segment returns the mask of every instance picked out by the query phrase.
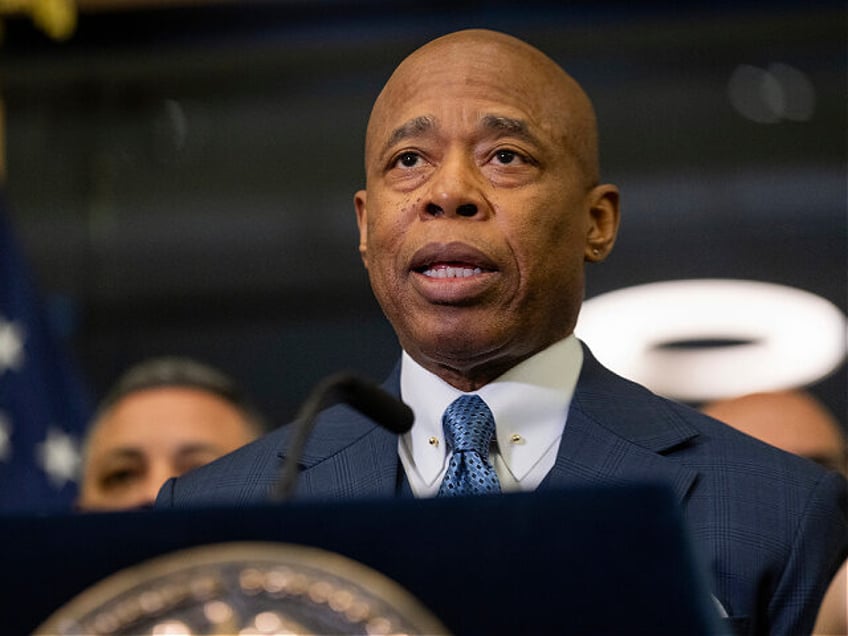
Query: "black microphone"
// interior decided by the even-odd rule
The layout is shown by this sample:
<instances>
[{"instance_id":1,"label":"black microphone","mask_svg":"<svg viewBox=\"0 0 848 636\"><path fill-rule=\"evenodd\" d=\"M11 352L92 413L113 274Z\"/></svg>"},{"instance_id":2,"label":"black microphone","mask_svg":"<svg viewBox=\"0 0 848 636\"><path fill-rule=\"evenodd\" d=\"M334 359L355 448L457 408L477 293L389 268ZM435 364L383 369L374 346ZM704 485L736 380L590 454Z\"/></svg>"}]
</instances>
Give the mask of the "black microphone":
<instances>
[{"instance_id":1,"label":"black microphone","mask_svg":"<svg viewBox=\"0 0 848 636\"><path fill-rule=\"evenodd\" d=\"M403 434L413 426L414 415L411 409L404 403L374 384L349 373L339 373L326 378L316 385L300 408L289 447L289 451L278 481L272 493L272 501L284 501L290 499L293 493L299 473L298 466L305 444L314 427L317 414L328 406L339 403L345 403L371 419L384 428L396 434Z\"/></svg>"}]
</instances>

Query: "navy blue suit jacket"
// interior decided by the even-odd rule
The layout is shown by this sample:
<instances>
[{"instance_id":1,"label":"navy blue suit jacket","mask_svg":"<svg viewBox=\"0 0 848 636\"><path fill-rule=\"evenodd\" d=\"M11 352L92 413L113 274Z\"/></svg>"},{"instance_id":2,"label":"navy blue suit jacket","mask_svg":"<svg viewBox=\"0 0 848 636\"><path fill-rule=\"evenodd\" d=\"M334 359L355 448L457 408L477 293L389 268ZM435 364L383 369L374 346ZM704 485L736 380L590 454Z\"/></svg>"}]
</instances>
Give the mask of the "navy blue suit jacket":
<instances>
[{"instance_id":1,"label":"navy blue suit jacket","mask_svg":"<svg viewBox=\"0 0 848 636\"><path fill-rule=\"evenodd\" d=\"M741 633L793 636L810 633L825 587L848 551L848 498L845 478L808 461L768 446L690 408L662 398L602 367L587 350L555 464L538 489L662 481L670 485L681 503L694 546L712 578L712 591ZM397 437L346 406L335 406L322 413L303 454L296 496L335 500L397 496L400 465L397 450ZM243 505L266 501L280 473L292 427L285 426L259 440L185 476L168 481L158 495L157 508L208 505ZM387 391L399 396L399 366L383 386Z\"/></svg>"}]
</instances>

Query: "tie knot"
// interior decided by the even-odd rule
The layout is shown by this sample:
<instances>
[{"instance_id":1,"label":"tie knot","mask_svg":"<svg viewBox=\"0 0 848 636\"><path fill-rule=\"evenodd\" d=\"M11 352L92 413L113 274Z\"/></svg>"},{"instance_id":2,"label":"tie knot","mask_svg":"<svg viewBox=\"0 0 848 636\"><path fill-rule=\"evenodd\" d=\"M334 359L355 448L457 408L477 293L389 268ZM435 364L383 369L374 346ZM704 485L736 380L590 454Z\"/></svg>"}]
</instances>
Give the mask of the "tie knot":
<instances>
[{"instance_id":1,"label":"tie knot","mask_svg":"<svg viewBox=\"0 0 848 636\"><path fill-rule=\"evenodd\" d=\"M455 453L466 451L475 451L485 458L488 458L489 448L495 429L494 418L487 404L478 395L463 395L450 404L443 415L443 425L447 442Z\"/></svg>"}]
</instances>

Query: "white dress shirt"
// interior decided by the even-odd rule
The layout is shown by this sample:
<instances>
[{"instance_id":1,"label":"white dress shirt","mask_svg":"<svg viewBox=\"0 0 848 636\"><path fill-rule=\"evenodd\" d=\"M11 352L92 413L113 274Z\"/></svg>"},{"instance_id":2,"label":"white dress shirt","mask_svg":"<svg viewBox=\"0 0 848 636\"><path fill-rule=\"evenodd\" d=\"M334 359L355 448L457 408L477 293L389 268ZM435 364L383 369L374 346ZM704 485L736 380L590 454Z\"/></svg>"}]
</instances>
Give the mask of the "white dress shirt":
<instances>
[{"instance_id":1,"label":"white dress shirt","mask_svg":"<svg viewBox=\"0 0 848 636\"><path fill-rule=\"evenodd\" d=\"M581 344L573 334L520 363L493 381L474 392L485 401L493 413L496 429L490 455L503 491L534 490L554 465L569 408L583 360ZM401 398L415 413L413 428L399 439L399 455L412 491L416 497L434 496L438 491L451 455L445 441L442 420L445 408L463 393L423 368L404 351L401 364Z\"/></svg>"}]
</instances>

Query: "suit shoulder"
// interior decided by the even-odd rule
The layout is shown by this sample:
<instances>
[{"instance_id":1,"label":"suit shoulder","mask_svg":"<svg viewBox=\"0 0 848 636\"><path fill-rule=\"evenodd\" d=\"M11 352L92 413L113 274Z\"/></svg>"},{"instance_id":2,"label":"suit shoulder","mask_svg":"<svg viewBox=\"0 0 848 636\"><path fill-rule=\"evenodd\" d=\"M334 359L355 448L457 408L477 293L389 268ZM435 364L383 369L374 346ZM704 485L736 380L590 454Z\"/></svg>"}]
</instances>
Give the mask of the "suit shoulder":
<instances>
[{"instance_id":1,"label":"suit shoulder","mask_svg":"<svg viewBox=\"0 0 848 636\"><path fill-rule=\"evenodd\" d=\"M733 427L685 405L670 401L670 407L699 432L694 441L695 448L703 452L706 458L713 457L733 466L738 465L751 470L760 465L766 475L770 472L796 474L806 481L818 482L829 472L825 468L808 459L783 450L740 431Z\"/></svg>"},{"instance_id":2,"label":"suit shoulder","mask_svg":"<svg viewBox=\"0 0 848 636\"><path fill-rule=\"evenodd\" d=\"M290 431L291 426L284 426L226 455L170 481L166 486L170 492L164 501L161 493L157 504L173 507L253 503L267 499L271 489L278 479L281 465L280 452Z\"/></svg>"}]
</instances>

